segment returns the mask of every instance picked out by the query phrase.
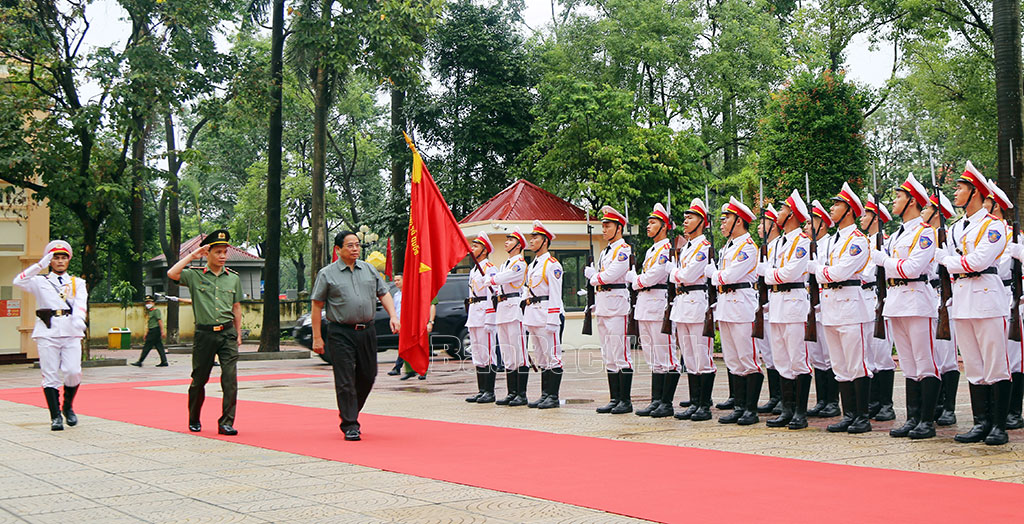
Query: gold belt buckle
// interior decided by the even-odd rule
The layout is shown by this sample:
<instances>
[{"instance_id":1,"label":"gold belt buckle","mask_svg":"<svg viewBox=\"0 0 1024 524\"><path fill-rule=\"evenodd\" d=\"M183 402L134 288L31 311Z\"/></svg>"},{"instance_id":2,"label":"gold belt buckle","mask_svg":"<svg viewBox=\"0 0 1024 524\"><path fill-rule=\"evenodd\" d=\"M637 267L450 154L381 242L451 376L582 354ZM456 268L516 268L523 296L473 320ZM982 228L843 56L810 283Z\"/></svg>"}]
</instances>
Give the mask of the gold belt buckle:
<instances>
[{"instance_id":1,"label":"gold belt buckle","mask_svg":"<svg viewBox=\"0 0 1024 524\"><path fill-rule=\"evenodd\" d=\"M217 325L213 327L213 331L215 332L219 332L223 330L225 326L221 325Z\"/></svg>"}]
</instances>

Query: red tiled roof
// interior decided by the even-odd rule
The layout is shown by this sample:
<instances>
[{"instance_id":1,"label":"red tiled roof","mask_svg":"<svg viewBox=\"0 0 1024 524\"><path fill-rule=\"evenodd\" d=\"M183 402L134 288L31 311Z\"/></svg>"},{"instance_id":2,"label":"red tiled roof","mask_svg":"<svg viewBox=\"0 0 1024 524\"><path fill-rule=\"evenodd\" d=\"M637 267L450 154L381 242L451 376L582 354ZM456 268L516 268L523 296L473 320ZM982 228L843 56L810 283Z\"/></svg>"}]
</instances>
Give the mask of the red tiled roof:
<instances>
[{"instance_id":1,"label":"red tiled roof","mask_svg":"<svg viewBox=\"0 0 1024 524\"><path fill-rule=\"evenodd\" d=\"M530 221L535 219L544 220L586 220L586 215L583 210L551 193L521 178L497 194L459 222L466 223L489 220Z\"/></svg>"},{"instance_id":2,"label":"red tiled roof","mask_svg":"<svg viewBox=\"0 0 1024 524\"><path fill-rule=\"evenodd\" d=\"M263 262L264 260L241 249L233 245L228 245L228 263L241 261L250 262L256 261ZM183 257L198 248L203 235L198 235L182 243L179 252L179 257ZM162 254L150 259L150 262L159 261L165 261L166 257Z\"/></svg>"}]
</instances>

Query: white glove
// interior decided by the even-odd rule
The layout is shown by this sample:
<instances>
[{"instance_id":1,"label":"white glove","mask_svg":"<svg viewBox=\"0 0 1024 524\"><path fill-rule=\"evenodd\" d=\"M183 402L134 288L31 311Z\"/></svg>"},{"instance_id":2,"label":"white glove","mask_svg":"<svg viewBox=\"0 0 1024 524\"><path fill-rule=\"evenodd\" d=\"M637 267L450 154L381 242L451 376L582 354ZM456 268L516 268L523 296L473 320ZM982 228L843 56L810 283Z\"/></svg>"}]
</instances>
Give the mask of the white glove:
<instances>
[{"instance_id":1,"label":"white glove","mask_svg":"<svg viewBox=\"0 0 1024 524\"><path fill-rule=\"evenodd\" d=\"M713 273L717 271L718 269L714 261L709 261L704 270L705 277L710 278L712 277Z\"/></svg>"},{"instance_id":2,"label":"white glove","mask_svg":"<svg viewBox=\"0 0 1024 524\"><path fill-rule=\"evenodd\" d=\"M760 277L765 276L766 270L766 263L762 262L759 262L756 267L756 275Z\"/></svg>"},{"instance_id":3,"label":"white glove","mask_svg":"<svg viewBox=\"0 0 1024 524\"><path fill-rule=\"evenodd\" d=\"M177 302L180 300L179 297L175 296L166 296L165 298L169 301L173 302Z\"/></svg>"},{"instance_id":4,"label":"white glove","mask_svg":"<svg viewBox=\"0 0 1024 524\"><path fill-rule=\"evenodd\" d=\"M1012 243L1012 242L1008 244L1007 249L1008 253L1014 258L1018 260L1022 260L1022 254L1024 254L1024 246L1018 243Z\"/></svg>"},{"instance_id":5,"label":"white glove","mask_svg":"<svg viewBox=\"0 0 1024 524\"><path fill-rule=\"evenodd\" d=\"M584 274L585 278L590 279L597 274L597 270L591 265L589 265L584 268Z\"/></svg>"},{"instance_id":6,"label":"white glove","mask_svg":"<svg viewBox=\"0 0 1024 524\"><path fill-rule=\"evenodd\" d=\"M53 257L53 252L47 252L40 260L38 263L39 266L44 269L48 267Z\"/></svg>"},{"instance_id":7,"label":"white glove","mask_svg":"<svg viewBox=\"0 0 1024 524\"><path fill-rule=\"evenodd\" d=\"M585 289L579 289L576 293L577 295L582 297L587 295L587 290Z\"/></svg>"},{"instance_id":8,"label":"white glove","mask_svg":"<svg viewBox=\"0 0 1024 524\"><path fill-rule=\"evenodd\" d=\"M79 332L85 333L87 326L85 320L79 317L74 316L72 320L72 326L75 330Z\"/></svg>"},{"instance_id":9,"label":"white glove","mask_svg":"<svg viewBox=\"0 0 1024 524\"><path fill-rule=\"evenodd\" d=\"M635 287L637 283L638 276L634 270L629 270L625 275L625 280L630 286Z\"/></svg>"},{"instance_id":10,"label":"white glove","mask_svg":"<svg viewBox=\"0 0 1024 524\"><path fill-rule=\"evenodd\" d=\"M807 271L812 274L816 273L820 268L820 263L816 260L809 260L807 263Z\"/></svg>"},{"instance_id":11,"label":"white glove","mask_svg":"<svg viewBox=\"0 0 1024 524\"><path fill-rule=\"evenodd\" d=\"M953 267L960 266L961 257L954 255L947 255L942 259L940 263L941 263L948 268Z\"/></svg>"},{"instance_id":12,"label":"white glove","mask_svg":"<svg viewBox=\"0 0 1024 524\"><path fill-rule=\"evenodd\" d=\"M874 265L879 266L884 266L885 260L889 257L882 251L877 249L871 250L871 260Z\"/></svg>"}]
</instances>

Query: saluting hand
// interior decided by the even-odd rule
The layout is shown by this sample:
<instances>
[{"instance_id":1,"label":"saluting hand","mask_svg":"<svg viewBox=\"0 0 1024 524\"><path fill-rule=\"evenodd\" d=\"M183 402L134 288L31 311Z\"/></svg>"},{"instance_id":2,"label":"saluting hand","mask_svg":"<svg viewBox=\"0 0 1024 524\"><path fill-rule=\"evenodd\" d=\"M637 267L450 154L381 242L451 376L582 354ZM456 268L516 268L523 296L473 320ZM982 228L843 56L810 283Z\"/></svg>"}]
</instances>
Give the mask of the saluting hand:
<instances>
[{"instance_id":1,"label":"saluting hand","mask_svg":"<svg viewBox=\"0 0 1024 524\"><path fill-rule=\"evenodd\" d=\"M190 258L194 260L201 258L205 256L209 253L209 245L203 245L196 249L190 254Z\"/></svg>"},{"instance_id":2,"label":"saluting hand","mask_svg":"<svg viewBox=\"0 0 1024 524\"><path fill-rule=\"evenodd\" d=\"M47 252L40 260L38 263L40 267L44 269L48 267L54 255L53 252Z\"/></svg>"}]
</instances>

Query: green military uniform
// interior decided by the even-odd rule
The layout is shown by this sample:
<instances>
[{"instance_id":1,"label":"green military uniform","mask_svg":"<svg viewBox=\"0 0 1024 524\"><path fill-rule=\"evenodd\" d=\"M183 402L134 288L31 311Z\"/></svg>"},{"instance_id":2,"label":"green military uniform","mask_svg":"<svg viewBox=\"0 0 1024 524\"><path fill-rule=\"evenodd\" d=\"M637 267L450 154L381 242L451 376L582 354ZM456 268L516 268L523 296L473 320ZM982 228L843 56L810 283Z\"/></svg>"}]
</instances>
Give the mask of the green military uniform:
<instances>
[{"instance_id":1,"label":"green military uniform","mask_svg":"<svg viewBox=\"0 0 1024 524\"><path fill-rule=\"evenodd\" d=\"M234 323L233 305L242 299L241 281L237 273L225 267L220 274L213 273L208 267L182 269L179 284L189 287L196 326L192 357L192 382L189 389L189 426L199 425L201 408L205 397L205 387L212 369L215 354L221 366L222 414L218 422L219 426L232 426L234 421L237 395L237 374L236 365L238 357L237 332ZM200 245L212 245L227 244L229 239L227 231L219 230L207 236Z\"/></svg>"},{"instance_id":2,"label":"green military uniform","mask_svg":"<svg viewBox=\"0 0 1024 524\"><path fill-rule=\"evenodd\" d=\"M140 368L145 359L153 348L156 348L161 360L157 367L166 367L168 364L165 351L162 340L162 335L160 327L160 320L163 318L161 313L155 306L151 309L147 307L146 311L147 319L147 330L144 341L144 346L141 354L137 362L131 364ZM145 296L145 303L148 304L155 302L151 296Z\"/></svg>"}]
</instances>

